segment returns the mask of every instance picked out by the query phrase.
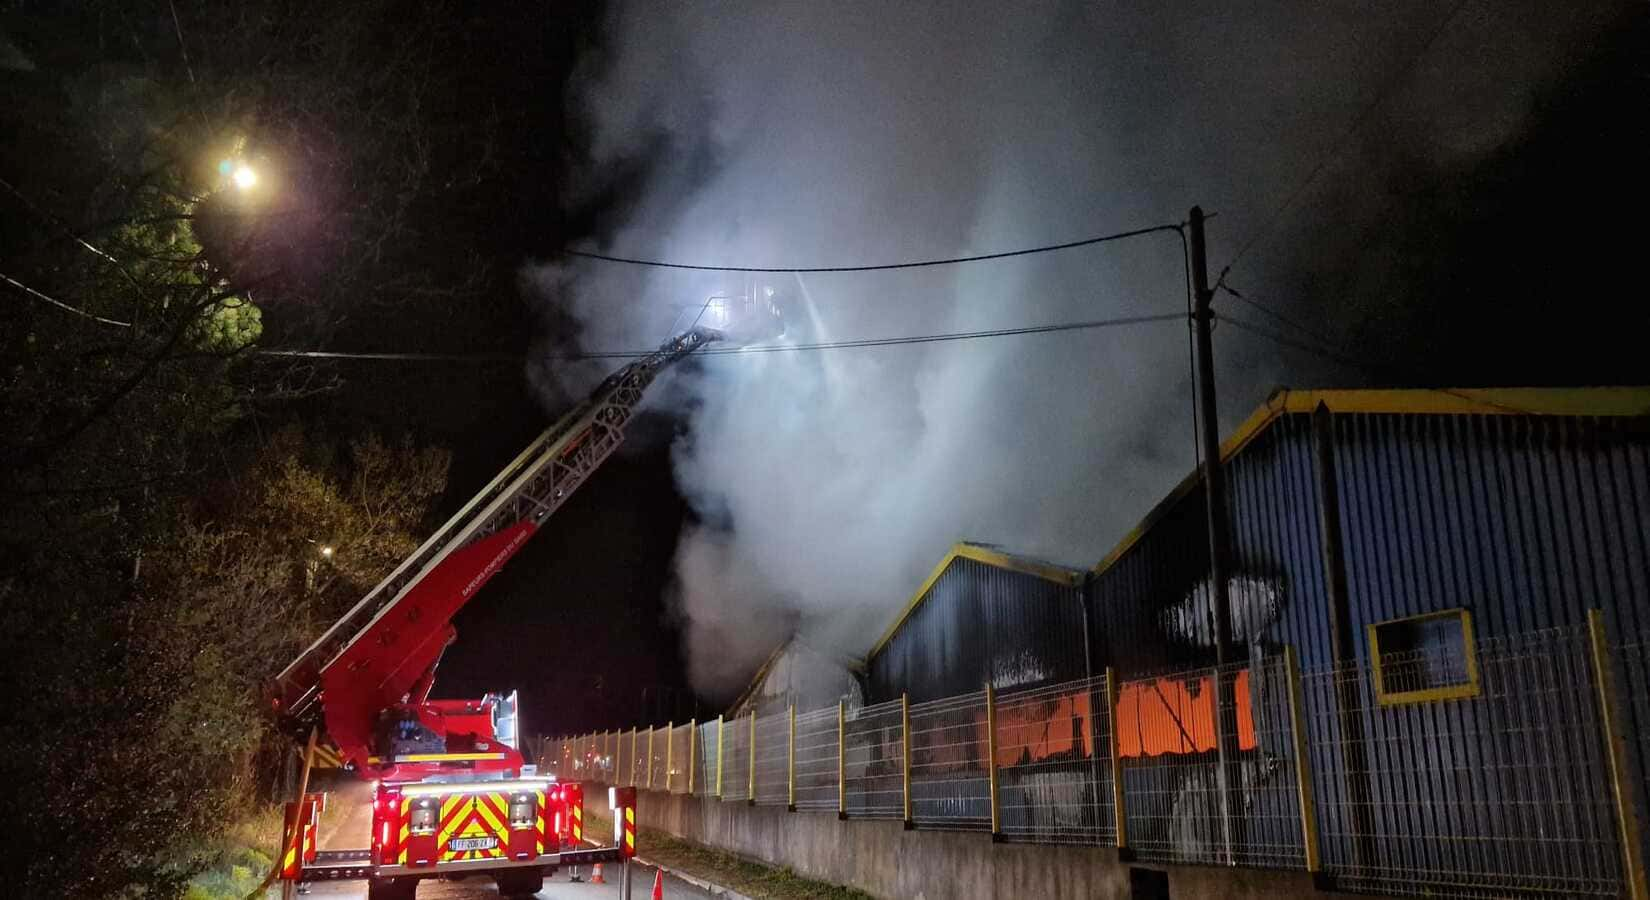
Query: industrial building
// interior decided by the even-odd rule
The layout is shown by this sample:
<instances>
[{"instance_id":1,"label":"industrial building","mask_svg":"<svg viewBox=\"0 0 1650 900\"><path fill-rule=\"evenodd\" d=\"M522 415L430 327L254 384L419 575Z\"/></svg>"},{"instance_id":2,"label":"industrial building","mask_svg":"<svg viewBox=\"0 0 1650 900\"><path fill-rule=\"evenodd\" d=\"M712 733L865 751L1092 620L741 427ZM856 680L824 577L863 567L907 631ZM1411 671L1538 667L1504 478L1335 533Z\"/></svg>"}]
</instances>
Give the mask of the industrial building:
<instances>
[{"instance_id":1,"label":"industrial building","mask_svg":"<svg viewBox=\"0 0 1650 900\"><path fill-rule=\"evenodd\" d=\"M1039 696L1035 721L998 722L999 733L1019 735L1013 756L997 756L1005 791L1022 791L1010 828L1038 839L1108 840L1110 804L1132 797L1116 828L1149 858L1203 861L1238 818L1250 865L1288 865L1315 854L1343 888L1385 890L1543 887L1561 892L1607 892L1624 878L1617 813L1610 804L1610 751L1598 734L1625 734L1630 773L1650 771L1650 388L1279 391L1221 444L1231 538L1227 587L1236 660L1216 675L1205 496L1200 472L1189 476L1091 570L1078 571L971 543L954 546L861 663L844 665L818 699L833 703L852 681L867 707L905 697L913 704L970 694L988 683L1001 694L1067 686ZM980 763L925 761L944 791L924 791L920 757L911 790L939 822L983 822ZM1218 804L1214 702L1224 689L1235 705L1233 813ZM1596 635L1603 635L1622 704L1612 733L1601 720ZM947 746L966 746L986 727L982 713L953 714ZM1643 776L1620 777L1640 811L1650 809ZM1311 817L1322 848L1298 849L1301 817ZM797 691L761 688L769 666L750 693L778 698ZM1123 785L1117 795L1106 771L1114 751ZM1110 704L1093 687L1109 670Z\"/></svg>"}]
</instances>

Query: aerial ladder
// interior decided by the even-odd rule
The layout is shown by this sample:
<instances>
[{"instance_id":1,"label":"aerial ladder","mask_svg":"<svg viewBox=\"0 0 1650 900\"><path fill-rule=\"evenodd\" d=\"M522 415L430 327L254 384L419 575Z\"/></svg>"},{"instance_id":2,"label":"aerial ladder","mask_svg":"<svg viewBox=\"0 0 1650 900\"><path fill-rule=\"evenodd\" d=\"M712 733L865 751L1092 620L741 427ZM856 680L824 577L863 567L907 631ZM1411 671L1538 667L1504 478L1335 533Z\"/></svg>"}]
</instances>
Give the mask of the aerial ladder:
<instances>
[{"instance_id":1,"label":"aerial ladder","mask_svg":"<svg viewBox=\"0 0 1650 900\"><path fill-rule=\"evenodd\" d=\"M289 813L276 874L290 883L366 878L370 900L410 900L420 879L490 874L505 896L531 896L557 867L625 858L634 854L634 831L614 835L614 845L586 848L582 828L583 787L540 775L523 757L513 693L474 700L430 700L440 655L457 636L451 619L616 450L648 387L664 370L714 341L782 335L776 307L747 297L732 310L718 305L713 327L695 325L608 376L582 403L548 427L460 510L276 676L269 690L270 704L284 732L335 749L346 770L375 783L370 848L323 852L315 846L316 824L325 798L300 792Z\"/></svg>"}]
</instances>

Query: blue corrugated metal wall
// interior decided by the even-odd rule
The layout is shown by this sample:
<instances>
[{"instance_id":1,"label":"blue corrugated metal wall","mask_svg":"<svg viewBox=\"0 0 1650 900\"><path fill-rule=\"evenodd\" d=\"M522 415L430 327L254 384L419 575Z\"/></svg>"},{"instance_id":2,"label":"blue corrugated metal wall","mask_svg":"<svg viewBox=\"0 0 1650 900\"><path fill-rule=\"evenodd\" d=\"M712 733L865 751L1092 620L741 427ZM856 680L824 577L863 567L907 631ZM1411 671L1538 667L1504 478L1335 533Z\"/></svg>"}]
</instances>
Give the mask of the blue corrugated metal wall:
<instances>
[{"instance_id":1,"label":"blue corrugated metal wall","mask_svg":"<svg viewBox=\"0 0 1650 900\"><path fill-rule=\"evenodd\" d=\"M1471 610L1481 642L1543 629L1581 627L1589 607L1603 608L1613 639L1632 642L1650 631L1650 438L1644 420L1498 415L1337 414L1332 417L1351 626L1358 660L1368 662L1365 624L1461 606ZM1326 581L1321 558L1311 416L1283 415L1226 463L1232 528L1234 636L1266 654L1292 643L1307 668L1326 668L1332 661ZM1509 787L1484 773L1505 771L1509 746L1484 736L1494 730L1488 705L1435 703L1398 710L1363 708L1358 716L1373 752L1375 827L1387 852L1423 856L1430 850L1424 841L1405 842L1404 833L1497 830L1482 811L1515 809L1491 802ZM1196 484L1166 508L1135 544L1092 580L1094 666L1113 665L1126 675L1211 663L1213 648L1194 618L1207 616L1207 600L1196 594L1208 564L1202 485ZM1334 817L1347 807L1345 761L1331 754L1314 759L1324 833L1347 834L1350 824ZM1437 766L1475 774L1460 784L1430 783L1419 774ZM1649 704L1628 703L1635 734L1650 733ZM1628 667L1626 691L1637 698L1650 691L1640 667ZM1391 818L1412 805L1431 810L1425 825ZM1348 865L1351 848L1326 841L1326 859ZM1340 734L1318 733L1313 744L1338 744ZM1339 731L1331 718L1313 720L1319 731Z\"/></svg>"},{"instance_id":2,"label":"blue corrugated metal wall","mask_svg":"<svg viewBox=\"0 0 1650 900\"><path fill-rule=\"evenodd\" d=\"M896 699L907 690L913 703L978 691L989 677L999 689L1083 678L1085 670L1082 587L1060 585L1036 576L958 556L932 586L925 598L883 649L867 662L869 702Z\"/></svg>"}]
</instances>

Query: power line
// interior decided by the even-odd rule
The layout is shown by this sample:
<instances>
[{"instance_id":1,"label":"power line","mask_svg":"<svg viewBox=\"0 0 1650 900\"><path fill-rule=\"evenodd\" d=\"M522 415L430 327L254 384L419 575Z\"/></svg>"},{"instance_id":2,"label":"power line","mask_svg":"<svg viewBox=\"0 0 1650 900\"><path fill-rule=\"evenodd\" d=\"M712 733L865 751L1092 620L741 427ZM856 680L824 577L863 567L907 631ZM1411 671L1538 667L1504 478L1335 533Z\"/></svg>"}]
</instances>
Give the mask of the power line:
<instances>
[{"instance_id":1,"label":"power line","mask_svg":"<svg viewBox=\"0 0 1650 900\"><path fill-rule=\"evenodd\" d=\"M1276 208L1240 248L1222 269L1230 269L1264 238L1291 208L1304 196L1305 192L1325 170L1329 163L1339 158L1344 152L1350 139L1360 131L1376 111L1433 46L1468 0L1457 0L1453 7L1439 21L1413 54L1380 88L1340 136L1287 196L1282 204Z\"/></svg>"},{"instance_id":2,"label":"power line","mask_svg":"<svg viewBox=\"0 0 1650 900\"><path fill-rule=\"evenodd\" d=\"M999 329L790 344L775 344L697 350L697 355L734 355L867 348L964 341L1024 335L1044 334L1129 326L1159 322L1183 320L1184 315L1177 312ZM284 349L261 349L250 351L255 355L295 358L430 362L519 362L529 359L528 355L506 354L452 354L328 351ZM538 356L532 358L561 361L633 359L647 357L657 351L624 350Z\"/></svg>"},{"instance_id":3,"label":"power line","mask_svg":"<svg viewBox=\"0 0 1650 900\"><path fill-rule=\"evenodd\" d=\"M613 263L645 267L724 272L802 274L868 272L953 265L1045 253L1117 241L1155 233L1181 230L1181 224L1163 224L1061 243L978 255L881 264L837 266L768 267L695 264L624 257L566 248L561 251L566 255Z\"/></svg>"},{"instance_id":4,"label":"power line","mask_svg":"<svg viewBox=\"0 0 1650 900\"><path fill-rule=\"evenodd\" d=\"M131 327L131 323L107 318L91 313L49 296L1 272L0 279L31 296L52 305L79 316L104 324L121 327Z\"/></svg>"},{"instance_id":5,"label":"power line","mask_svg":"<svg viewBox=\"0 0 1650 900\"><path fill-rule=\"evenodd\" d=\"M1348 356L1327 348L1295 340L1255 324L1220 315L1219 319L1241 329L1279 344L1325 359L1368 371L1396 376L1417 383L1425 382L1415 371L1387 364L1377 363ZM1430 391L1455 397L1477 404L1494 407L1509 413L1535 415L1535 411L1498 402L1459 389L1424 387L1416 389Z\"/></svg>"},{"instance_id":6,"label":"power line","mask_svg":"<svg viewBox=\"0 0 1650 900\"><path fill-rule=\"evenodd\" d=\"M1249 298L1220 280L1215 287L1264 315L1326 346L1334 346L1337 342L1297 320Z\"/></svg>"}]
</instances>

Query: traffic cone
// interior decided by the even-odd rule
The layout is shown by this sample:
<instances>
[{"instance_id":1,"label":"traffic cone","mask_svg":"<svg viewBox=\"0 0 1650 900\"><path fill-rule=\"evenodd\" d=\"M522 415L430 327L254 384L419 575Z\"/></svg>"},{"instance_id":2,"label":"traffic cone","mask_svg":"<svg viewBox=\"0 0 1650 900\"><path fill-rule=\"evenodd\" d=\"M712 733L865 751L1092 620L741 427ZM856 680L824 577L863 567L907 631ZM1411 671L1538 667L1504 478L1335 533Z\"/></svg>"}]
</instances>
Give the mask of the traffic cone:
<instances>
[{"instance_id":1,"label":"traffic cone","mask_svg":"<svg viewBox=\"0 0 1650 900\"><path fill-rule=\"evenodd\" d=\"M656 871L656 875L651 896L651 900L663 900L663 874L662 869Z\"/></svg>"},{"instance_id":2,"label":"traffic cone","mask_svg":"<svg viewBox=\"0 0 1650 900\"><path fill-rule=\"evenodd\" d=\"M603 876L602 863L598 862L594 866L592 875L588 883L593 884L606 884L605 880Z\"/></svg>"}]
</instances>

